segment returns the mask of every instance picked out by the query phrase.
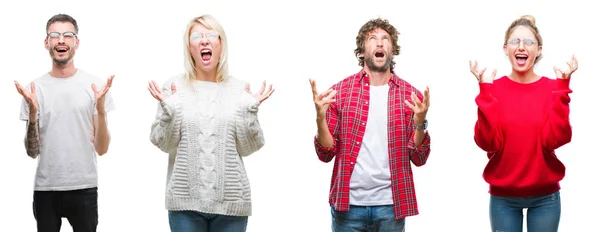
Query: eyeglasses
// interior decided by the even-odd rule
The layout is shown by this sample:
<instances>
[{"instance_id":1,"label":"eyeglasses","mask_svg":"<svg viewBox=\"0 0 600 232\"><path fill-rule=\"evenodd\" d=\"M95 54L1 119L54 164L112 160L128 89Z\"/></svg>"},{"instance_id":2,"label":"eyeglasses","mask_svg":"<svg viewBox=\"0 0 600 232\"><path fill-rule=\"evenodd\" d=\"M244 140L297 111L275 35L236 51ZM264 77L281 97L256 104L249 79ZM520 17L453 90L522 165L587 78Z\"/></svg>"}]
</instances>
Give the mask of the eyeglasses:
<instances>
[{"instance_id":1,"label":"eyeglasses","mask_svg":"<svg viewBox=\"0 0 600 232\"><path fill-rule=\"evenodd\" d=\"M207 39L211 41L217 41L219 38L219 33L213 30L210 30L205 33L195 32L193 32L190 36L190 40L193 41L197 41L201 40L205 35Z\"/></svg>"},{"instance_id":2,"label":"eyeglasses","mask_svg":"<svg viewBox=\"0 0 600 232\"><path fill-rule=\"evenodd\" d=\"M512 38L507 41L507 44L514 46L518 46L522 41L524 45L529 47L537 44L537 41L533 39L527 38L523 39L517 38Z\"/></svg>"},{"instance_id":3,"label":"eyeglasses","mask_svg":"<svg viewBox=\"0 0 600 232\"><path fill-rule=\"evenodd\" d=\"M73 38L77 36L74 32L66 31L68 32L61 32L63 33L57 32L51 32L47 34L48 37L52 39L56 39L60 37L62 35L65 39L69 39Z\"/></svg>"}]
</instances>

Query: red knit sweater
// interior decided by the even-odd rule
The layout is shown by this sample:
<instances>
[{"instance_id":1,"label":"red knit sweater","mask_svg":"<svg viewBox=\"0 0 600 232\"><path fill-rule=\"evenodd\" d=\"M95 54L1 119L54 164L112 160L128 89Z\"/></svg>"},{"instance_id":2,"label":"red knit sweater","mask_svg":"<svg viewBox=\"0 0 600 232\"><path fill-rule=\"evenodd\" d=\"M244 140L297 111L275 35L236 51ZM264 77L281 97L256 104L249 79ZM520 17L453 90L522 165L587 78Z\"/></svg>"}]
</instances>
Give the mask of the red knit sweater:
<instances>
[{"instance_id":1,"label":"red knit sweater","mask_svg":"<svg viewBox=\"0 0 600 232\"><path fill-rule=\"evenodd\" d=\"M552 193L560 189L559 182L565 176L565 167L555 154L554 150L570 142L572 134L569 118L569 106L570 98L568 94L572 92L569 87L569 79L550 79L546 77L542 77L536 82L525 84L512 81L506 75L496 80L492 83L479 83L480 92L476 99L478 110L478 119L475 126L475 143L488 154L489 161L483 172L483 178L490 186L489 194L497 196L519 197L536 196Z\"/></svg>"}]
</instances>

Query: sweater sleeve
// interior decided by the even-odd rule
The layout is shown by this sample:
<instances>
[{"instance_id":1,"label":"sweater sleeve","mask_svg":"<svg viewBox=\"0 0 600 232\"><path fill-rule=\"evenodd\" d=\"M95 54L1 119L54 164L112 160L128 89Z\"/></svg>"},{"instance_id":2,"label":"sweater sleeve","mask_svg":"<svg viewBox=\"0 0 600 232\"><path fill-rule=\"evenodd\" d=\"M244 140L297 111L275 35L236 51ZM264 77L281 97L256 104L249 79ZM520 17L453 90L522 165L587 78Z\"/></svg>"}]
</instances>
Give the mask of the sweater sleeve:
<instances>
[{"instance_id":1,"label":"sweater sleeve","mask_svg":"<svg viewBox=\"0 0 600 232\"><path fill-rule=\"evenodd\" d=\"M480 91L479 95L477 96L475 100L478 107L478 118L475 125L474 136L475 143L483 150L487 152L493 152L498 151L503 144L503 135L499 123L500 120L499 115L499 108L498 101L492 94L493 84L487 83L479 83Z\"/></svg>"},{"instance_id":2,"label":"sweater sleeve","mask_svg":"<svg viewBox=\"0 0 600 232\"><path fill-rule=\"evenodd\" d=\"M242 107L237 112L235 117L236 139L236 146L238 153L242 156L248 156L262 148L265 143L263 132L257 114L260 103L245 91L242 95L242 99L241 101Z\"/></svg>"},{"instance_id":3,"label":"sweater sleeve","mask_svg":"<svg viewBox=\"0 0 600 232\"><path fill-rule=\"evenodd\" d=\"M554 150L570 142L572 135L572 130L569 118L570 109L569 105L570 101L569 93L573 93L569 86L570 79L556 79L556 86L552 92L552 100L551 107L543 127L542 134L542 143L545 149L550 150Z\"/></svg>"},{"instance_id":4,"label":"sweater sleeve","mask_svg":"<svg viewBox=\"0 0 600 232\"><path fill-rule=\"evenodd\" d=\"M151 125L150 141L162 151L170 154L176 152L181 138L181 134L182 114L179 93L171 94L170 85L164 84L162 91L167 93L168 97L158 104L158 107L155 119Z\"/></svg>"}]
</instances>

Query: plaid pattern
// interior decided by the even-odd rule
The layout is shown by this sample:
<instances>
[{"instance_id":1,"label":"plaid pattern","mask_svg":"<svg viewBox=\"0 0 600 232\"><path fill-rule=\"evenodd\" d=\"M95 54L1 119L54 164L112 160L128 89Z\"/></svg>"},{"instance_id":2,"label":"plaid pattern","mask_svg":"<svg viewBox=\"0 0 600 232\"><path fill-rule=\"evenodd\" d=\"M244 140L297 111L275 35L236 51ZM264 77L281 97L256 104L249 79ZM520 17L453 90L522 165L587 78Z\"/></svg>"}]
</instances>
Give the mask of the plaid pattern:
<instances>
[{"instance_id":1,"label":"plaid pattern","mask_svg":"<svg viewBox=\"0 0 600 232\"><path fill-rule=\"evenodd\" d=\"M369 76L362 70L331 87L337 91L336 101L329 106L326 117L329 129L333 136L334 146L330 148L326 148L320 145L315 136L314 141L315 149L319 159L324 162L329 162L335 157L330 190L329 202L337 211L349 211L349 185L354 166L360 149L366 126L369 107ZM404 102L405 98L410 101L411 92L415 92L420 100L424 99L422 93L394 73L388 84L390 85L388 105L388 130L389 168L390 166L395 219L418 215L418 210L411 166L411 162L416 166L421 166L425 164L430 153L430 137L427 130L422 144L418 147L413 146L414 129L413 112Z\"/></svg>"}]
</instances>

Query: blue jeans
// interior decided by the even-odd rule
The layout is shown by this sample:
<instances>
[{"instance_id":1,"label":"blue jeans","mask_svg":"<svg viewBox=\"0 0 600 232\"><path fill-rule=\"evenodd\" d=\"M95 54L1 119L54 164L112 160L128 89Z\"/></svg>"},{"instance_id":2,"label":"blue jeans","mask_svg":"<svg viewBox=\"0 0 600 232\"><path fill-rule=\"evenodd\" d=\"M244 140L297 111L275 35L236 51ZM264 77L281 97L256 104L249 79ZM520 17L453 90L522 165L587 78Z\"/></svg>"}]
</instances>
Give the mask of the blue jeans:
<instances>
[{"instance_id":1,"label":"blue jeans","mask_svg":"<svg viewBox=\"0 0 600 232\"><path fill-rule=\"evenodd\" d=\"M347 212L337 211L331 206L332 222L332 232L352 232L356 231L365 232L405 232L405 219L403 218L399 220L394 220L394 210L392 205L376 206L358 206L350 205L350 209Z\"/></svg>"},{"instance_id":2,"label":"blue jeans","mask_svg":"<svg viewBox=\"0 0 600 232\"><path fill-rule=\"evenodd\" d=\"M232 216L213 214L203 213L192 211L169 211L169 221L171 232L245 232L248 220L248 216Z\"/></svg>"},{"instance_id":3,"label":"blue jeans","mask_svg":"<svg viewBox=\"0 0 600 232\"><path fill-rule=\"evenodd\" d=\"M560 192L556 192L549 194L540 196L528 197L505 197L491 196L490 201L490 219L492 232L522 232L523 228L523 209L527 207L527 232L556 232L558 229L561 212Z\"/></svg>"}]
</instances>

